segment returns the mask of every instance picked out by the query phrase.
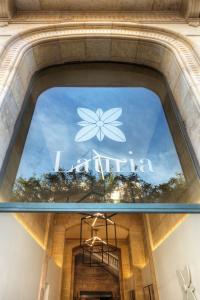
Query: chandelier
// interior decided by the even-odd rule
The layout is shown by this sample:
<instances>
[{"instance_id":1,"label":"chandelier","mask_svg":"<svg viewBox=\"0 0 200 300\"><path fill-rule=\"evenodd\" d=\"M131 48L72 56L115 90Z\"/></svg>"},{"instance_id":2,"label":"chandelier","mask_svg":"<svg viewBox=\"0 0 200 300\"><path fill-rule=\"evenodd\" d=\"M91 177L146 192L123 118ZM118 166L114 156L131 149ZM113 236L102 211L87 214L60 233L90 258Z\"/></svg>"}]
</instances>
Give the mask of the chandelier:
<instances>
[{"instance_id":1,"label":"chandelier","mask_svg":"<svg viewBox=\"0 0 200 300\"><path fill-rule=\"evenodd\" d=\"M81 218L80 239L80 246L82 249L82 259L83 263L92 266L100 266L109 265L112 254L117 252L116 223L110 218L114 215L110 215L100 213L96 213L92 215L87 215Z\"/></svg>"}]
</instances>

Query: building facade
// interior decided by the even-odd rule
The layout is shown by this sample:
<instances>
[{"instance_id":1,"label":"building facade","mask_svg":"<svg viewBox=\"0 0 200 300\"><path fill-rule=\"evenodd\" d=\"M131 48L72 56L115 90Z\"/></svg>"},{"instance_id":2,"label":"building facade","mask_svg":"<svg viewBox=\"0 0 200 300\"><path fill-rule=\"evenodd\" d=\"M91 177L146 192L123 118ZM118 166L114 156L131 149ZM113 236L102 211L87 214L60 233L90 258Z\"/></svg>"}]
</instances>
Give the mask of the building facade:
<instances>
[{"instance_id":1,"label":"building facade","mask_svg":"<svg viewBox=\"0 0 200 300\"><path fill-rule=\"evenodd\" d=\"M0 289L0 298L9 300L104 299L169 300L200 299L199 279L200 271L198 256L200 247L197 229L200 225L199 213L200 189L199 179L200 149L200 3L196 0L87 1L72 0L2 0L0 4L0 160L1 188L0 201L1 218L0 222L1 242L4 246L0 251L0 266L3 279ZM92 248L97 244L107 248L93 255L89 267L84 264L84 246ZM85 215L93 220L90 233L89 229L82 235L82 222ZM105 232L94 226L100 220L102 228L106 223ZM116 226L116 233L107 229L108 223ZM91 251L87 249L86 260L90 258ZM103 266L99 267L101 254ZM116 252L111 254L114 246Z\"/></svg>"}]
</instances>

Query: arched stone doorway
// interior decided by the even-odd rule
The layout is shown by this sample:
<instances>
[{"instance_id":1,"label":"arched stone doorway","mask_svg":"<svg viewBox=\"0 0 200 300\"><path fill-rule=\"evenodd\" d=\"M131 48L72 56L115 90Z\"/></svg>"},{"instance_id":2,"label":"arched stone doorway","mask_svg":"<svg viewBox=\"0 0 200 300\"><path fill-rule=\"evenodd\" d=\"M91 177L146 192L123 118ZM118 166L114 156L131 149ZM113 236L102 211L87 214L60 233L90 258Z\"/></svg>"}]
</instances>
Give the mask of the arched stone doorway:
<instances>
[{"instance_id":1,"label":"arched stone doorway","mask_svg":"<svg viewBox=\"0 0 200 300\"><path fill-rule=\"evenodd\" d=\"M132 64L106 62L74 63L61 65L47 68L37 73L28 92L29 93L22 116L18 121L19 130L15 129L15 142L10 153L9 160L6 170L6 175L1 190L2 198L6 201L27 202L29 197L29 202L38 202L40 198L45 202L51 202L48 191L42 188L41 195L34 200L29 190L25 190L25 193L19 197L14 195L12 191L13 187L18 186L18 178L20 181L20 168L24 161L30 161L29 168L25 162L29 172L30 181L34 175L40 174L42 169L38 170L30 166L36 165L40 166L43 160L45 161L43 171L43 175L48 174L51 176L51 167L46 167L49 163L48 158L50 154L52 162L53 162L56 151L63 147L62 141L65 135L61 125L60 130L54 133L58 136L61 131L61 136L57 139L56 148L50 146L51 142L44 133L41 133L39 128L31 133L36 123L41 121L36 119L35 112L39 112L41 105L46 98L45 94L51 93L56 86L58 91L64 89L75 92L76 88L82 89L82 95L85 88L89 88L91 92L99 89L99 98L103 106L103 98L107 97L106 103L111 101L114 106L117 102L117 94L112 102L111 88L116 93L121 93L121 102L116 105L123 105L123 101L127 98L126 108L131 103L130 112L131 107L135 107L132 112L134 119L126 122L127 137L129 140L129 146L124 151L124 145L121 149L121 153L128 153L130 147L132 147L131 141L138 141L138 146L134 143L135 151L144 156L143 149L151 148L151 144L154 143L154 148L163 148L158 153L153 150L156 160L154 160L155 172L154 178L161 176L160 172L167 173L166 164L159 160L159 156L166 151L172 152L173 165L176 165L175 161L179 159L181 165L179 169L179 161L175 172L170 174L164 182L176 176L177 170L185 177L185 189L188 188L188 192L184 192L175 187L176 192L160 198L155 194L150 194L146 201L143 195L139 196L139 192L126 189L126 203L132 202L131 198L133 193L138 193L134 202L146 202L150 203L155 201L163 203L167 201L172 203L183 202L196 203L198 198L198 180L195 180L196 176L196 171L189 153L188 148L187 140L182 132L183 128L181 123L178 119L178 112L170 92L162 75L153 69ZM85 195L84 191L80 191L79 196L72 190L65 194L64 190L55 192L53 198L53 202L90 202L89 198ZM31 157L26 157L26 151L27 147L36 149L35 155L37 158L37 141L42 134L43 137L38 146L41 147L42 140L46 140L43 147L47 146L46 151L36 164L33 162ZM62 94L61 98L66 99L66 112L60 116L57 120L50 119L48 124L43 124L44 128L49 128L49 136L56 130L50 124L58 124L62 120L67 120L66 116L70 102L67 95ZM158 121L161 127L166 128L157 140L161 139L165 135L165 140L169 140L167 148L164 149L156 140L152 141L152 136L160 135L155 128ZM51 107L51 103L55 103L55 107L51 109L54 116L54 110L59 110L63 111L62 104L55 101L59 95L54 95L48 106ZM38 136L36 140L28 142L28 135ZM128 137L128 132L132 131L139 132L139 136L135 135ZM146 122L146 117L150 123L145 125L151 132L147 133L145 128L142 124ZM67 158L63 149L63 154L64 158L61 163L64 168ZM130 95L131 91L127 88L135 89L136 94L133 91L129 101L126 95ZM74 121L73 119L65 125L73 128ZM130 119L124 106L126 120ZM100 91L107 88L106 94L102 95ZM72 115L76 115L76 104L73 109ZM37 193L34 186L30 185L33 191L32 194ZM157 108L153 116L149 119L155 108L155 101ZM141 142L139 137L140 135L142 140L147 140L147 144ZM19 184L16 194L23 187ZM136 91L141 88L139 98ZM142 95L142 89L146 89L146 93ZM75 164L78 157L71 162ZM103 200L97 199L92 201L97 202ZM138 100L133 104L133 98ZM95 98L97 94L94 94L91 99ZM130 123L136 124L131 128ZM85 105L82 101L78 105ZM94 147L101 147L94 143ZM173 142L171 142L170 133L172 136ZM139 161L136 163L140 169ZM95 105L100 106L99 101ZM70 135L74 136L74 130ZM117 153L111 155L117 157ZM25 179L27 175L21 175ZM151 97L155 98L152 103ZM144 111L146 106L147 110L145 114ZM138 117L134 116L137 111ZM168 125L171 133L168 132ZM106 108L111 108L109 104ZM47 115L51 115L50 110ZM160 110L162 116L159 117ZM45 187L47 183L42 183ZM68 156L73 157L72 153ZM144 107L139 109L140 105ZM169 164L170 155L167 164ZM103 147L98 150L102 151ZM111 153L114 151L110 148ZM148 92L148 96L144 95ZM174 146L170 145L174 142Z\"/></svg>"},{"instance_id":2,"label":"arched stone doorway","mask_svg":"<svg viewBox=\"0 0 200 300\"><path fill-rule=\"evenodd\" d=\"M82 250L80 247L73 249L73 273L74 277L73 282L73 299L87 299L87 297L91 299L93 296L93 299L105 299L110 297L110 299L121 299L120 294L122 295L123 291L122 287L123 283L121 276L121 266L120 251L118 250L115 254L110 256L112 259L109 264L105 264L104 268L98 266L98 256L96 257L95 266L90 266L83 263L83 255Z\"/></svg>"},{"instance_id":3,"label":"arched stone doorway","mask_svg":"<svg viewBox=\"0 0 200 300\"><path fill-rule=\"evenodd\" d=\"M169 84L190 138L197 159L199 162L199 121L198 123L199 113L198 86L200 79L198 68L199 64L199 58L188 41L179 35L165 30L157 29L147 26L134 26L133 24L109 23L101 24L83 23L69 24L55 27L49 26L38 30L28 31L16 38L8 45L3 54L0 66L0 83L1 89L0 94L2 106L2 137L4 146L1 150L1 166L2 166L14 132L14 126L22 107L24 97L30 80L36 71L48 66L73 61L117 61L135 63L150 66L159 70L164 74ZM8 125L4 119L3 115L10 120Z\"/></svg>"}]
</instances>

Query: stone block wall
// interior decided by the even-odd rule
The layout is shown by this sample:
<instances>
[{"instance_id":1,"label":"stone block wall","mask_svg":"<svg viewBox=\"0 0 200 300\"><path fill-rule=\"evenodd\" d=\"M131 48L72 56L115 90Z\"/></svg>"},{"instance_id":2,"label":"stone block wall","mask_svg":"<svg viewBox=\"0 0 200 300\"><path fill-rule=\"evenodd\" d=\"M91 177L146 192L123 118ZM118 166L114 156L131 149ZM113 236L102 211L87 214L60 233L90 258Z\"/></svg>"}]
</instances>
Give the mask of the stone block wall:
<instances>
[{"instance_id":1,"label":"stone block wall","mask_svg":"<svg viewBox=\"0 0 200 300\"><path fill-rule=\"evenodd\" d=\"M113 296L118 296L120 295L119 284L119 278L112 274L107 268L95 267L90 267L82 263L82 257L81 255L77 255L75 259L75 275L76 273L74 284L74 296L79 295L80 295L80 291L101 291L112 292Z\"/></svg>"}]
</instances>

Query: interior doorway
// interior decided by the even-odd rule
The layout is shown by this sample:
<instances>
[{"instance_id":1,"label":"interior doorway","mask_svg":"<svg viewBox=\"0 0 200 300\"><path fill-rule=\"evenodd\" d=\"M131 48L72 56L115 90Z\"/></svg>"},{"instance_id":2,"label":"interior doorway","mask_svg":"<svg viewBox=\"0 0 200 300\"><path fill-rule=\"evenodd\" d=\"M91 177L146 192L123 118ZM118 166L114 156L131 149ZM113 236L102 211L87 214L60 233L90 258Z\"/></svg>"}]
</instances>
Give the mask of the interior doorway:
<instances>
[{"instance_id":1,"label":"interior doorway","mask_svg":"<svg viewBox=\"0 0 200 300\"><path fill-rule=\"evenodd\" d=\"M74 250L74 276L73 299L76 300L85 300L89 299L94 300L120 300L120 272L119 267L120 263L116 264L116 260L119 261L119 254L111 255L110 260L110 264L106 263L103 265L98 265L100 258L95 254L95 263L91 265L85 263L83 259L83 255L81 250L79 247Z\"/></svg>"}]
</instances>

